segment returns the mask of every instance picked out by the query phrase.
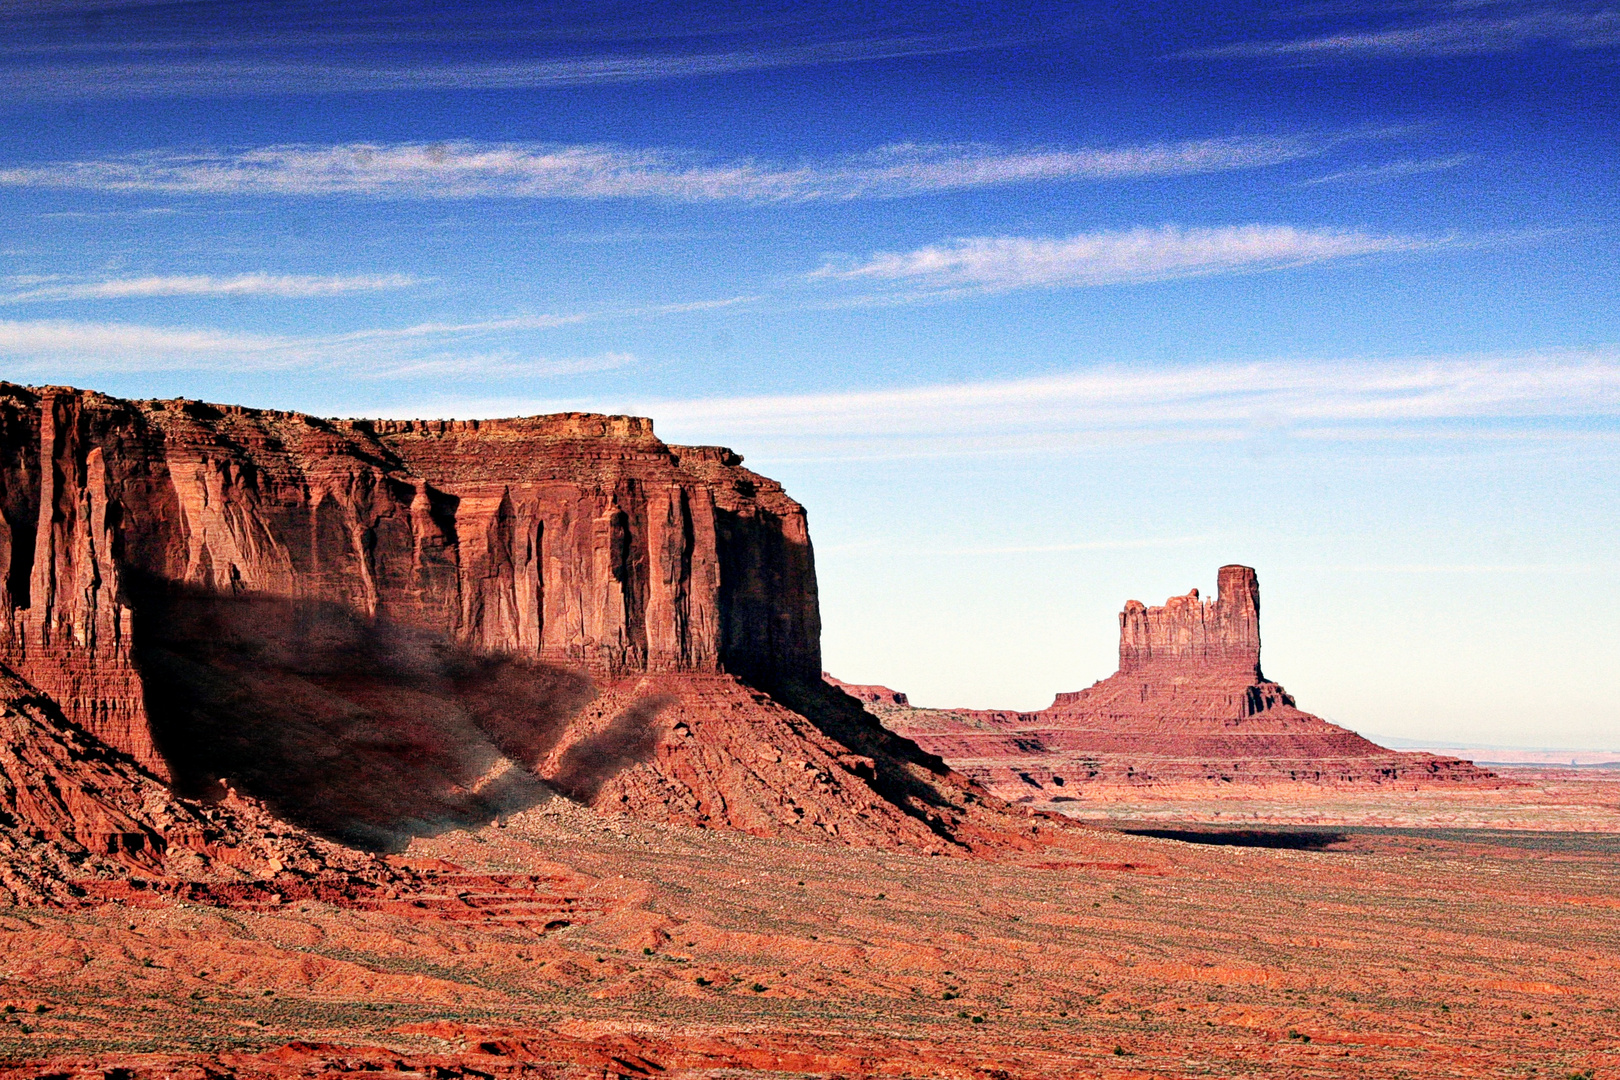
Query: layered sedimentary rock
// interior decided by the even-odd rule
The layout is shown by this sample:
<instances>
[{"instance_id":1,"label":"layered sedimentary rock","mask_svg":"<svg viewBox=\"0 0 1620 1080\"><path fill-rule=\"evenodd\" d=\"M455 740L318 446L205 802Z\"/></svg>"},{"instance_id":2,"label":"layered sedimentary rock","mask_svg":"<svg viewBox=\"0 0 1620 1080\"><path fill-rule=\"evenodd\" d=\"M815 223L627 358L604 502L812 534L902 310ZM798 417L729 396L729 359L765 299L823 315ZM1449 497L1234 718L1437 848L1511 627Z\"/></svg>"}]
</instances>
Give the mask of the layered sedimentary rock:
<instances>
[{"instance_id":1,"label":"layered sedimentary rock","mask_svg":"<svg viewBox=\"0 0 1620 1080\"><path fill-rule=\"evenodd\" d=\"M643 418L579 414L487 421L343 421L187 401L127 401L69 388L0 385L0 661L44 694L66 719L191 798L235 789L323 836L385 848L439 828L485 822L558 792L605 809L683 823L913 847L952 846L966 787L937 760L871 722L855 703L821 684L815 568L803 508L726 448L665 445Z\"/></svg>"},{"instance_id":2,"label":"layered sedimentary rock","mask_svg":"<svg viewBox=\"0 0 1620 1080\"><path fill-rule=\"evenodd\" d=\"M819 673L819 631L813 565L803 511L774 483L738 467L741 460L723 449L666 447L640 418L572 414L492 422L347 422L186 402L127 402L79 390L3 386L0 403L0 660L55 698L69 717L156 770L163 767L149 740L140 683L132 658L134 598L156 583L215 594L272 596L330 603L369 617L443 633L456 644L601 672L727 671L762 681Z\"/></svg>"},{"instance_id":3,"label":"layered sedimentary rock","mask_svg":"<svg viewBox=\"0 0 1620 1080\"><path fill-rule=\"evenodd\" d=\"M1469 763L1432 755L1394 752L1301 710L1283 687L1265 677L1260 667L1259 590L1254 569L1229 564L1219 570L1217 598L1203 601L1197 589L1155 608L1130 600L1120 615L1119 671L1085 690L1058 694L1052 706L1039 712L906 709L871 705L887 724L1007 799L1056 803L1085 797L1086 788L1112 784L1142 786L1298 783L1349 786L1489 782L1493 775Z\"/></svg>"}]
</instances>

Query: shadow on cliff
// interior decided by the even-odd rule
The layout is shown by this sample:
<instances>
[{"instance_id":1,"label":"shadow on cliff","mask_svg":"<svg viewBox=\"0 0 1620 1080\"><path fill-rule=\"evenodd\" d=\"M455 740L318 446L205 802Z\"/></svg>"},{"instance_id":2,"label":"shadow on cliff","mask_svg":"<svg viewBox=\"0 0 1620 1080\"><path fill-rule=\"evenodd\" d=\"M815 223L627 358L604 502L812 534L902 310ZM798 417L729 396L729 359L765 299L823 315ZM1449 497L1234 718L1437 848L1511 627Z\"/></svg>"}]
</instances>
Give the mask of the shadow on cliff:
<instances>
[{"instance_id":1,"label":"shadow on cliff","mask_svg":"<svg viewBox=\"0 0 1620 1080\"><path fill-rule=\"evenodd\" d=\"M377 850L398 850L414 836L485 824L561 793L588 802L616 772L650 755L657 744L652 722L663 702L645 699L623 712L604 730L566 746L549 785L528 771L549 756L596 693L587 676L556 667L456 649L438 635L365 619L338 603L226 595L150 582L135 592L134 646L156 745L168 764L180 795L216 799L227 786L263 801L281 817L341 842Z\"/></svg>"}]
</instances>

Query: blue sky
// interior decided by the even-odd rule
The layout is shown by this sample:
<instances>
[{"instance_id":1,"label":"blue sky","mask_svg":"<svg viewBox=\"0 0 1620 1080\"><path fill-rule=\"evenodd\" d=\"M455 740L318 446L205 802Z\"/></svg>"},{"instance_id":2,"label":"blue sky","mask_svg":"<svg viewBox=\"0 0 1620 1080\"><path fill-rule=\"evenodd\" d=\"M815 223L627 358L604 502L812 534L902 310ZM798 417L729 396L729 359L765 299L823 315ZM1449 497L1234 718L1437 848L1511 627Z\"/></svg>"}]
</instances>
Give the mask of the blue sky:
<instances>
[{"instance_id":1,"label":"blue sky","mask_svg":"<svg viewBox=\"0 0 1620 1080\"><path fill-rule=\"evenodd\" d=\"M1620 699L1610 677L1620 650L1620 243L1620 7L1602 3L1057 4L466 4L12 0L0 26L0 377L143 397L181 395L335 415L505 415L582 408L650 414L667 440L728 443L808 505L818 548L828 666L844 678L895 684L924 704L1035 707L1112 672L1119 606L1212 585L1221 562L1255 564L1265 592L1265 667L1313 710L1359 730L1418 739L1620 748Z\"/></svg>"}]
</instances>

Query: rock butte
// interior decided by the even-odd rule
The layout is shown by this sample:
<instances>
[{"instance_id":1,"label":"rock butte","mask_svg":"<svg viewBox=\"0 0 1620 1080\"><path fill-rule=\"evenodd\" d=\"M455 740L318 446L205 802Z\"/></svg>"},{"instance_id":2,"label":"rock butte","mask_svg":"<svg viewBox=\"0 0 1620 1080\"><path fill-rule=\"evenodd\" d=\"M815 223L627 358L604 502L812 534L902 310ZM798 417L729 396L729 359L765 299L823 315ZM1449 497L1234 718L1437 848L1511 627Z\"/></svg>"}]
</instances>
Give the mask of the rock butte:
<instances>
[{"instance_id":1,"label":"rock butte","mask_svg":"<svg viewBox=\"0 0 1620 1080\"><path fill-rule=\"evenodd\" d=\"M1283 687L1265 677L1260 667L1259 588L1254 569L1230 564L1219 569L1217 598L1202 601L1197 588L1156 608L1131 600L1120 614L1119 671L1085 690L1058 694L1052 706L1038 712L914 709L883 702L868 704L887 724L1008 800L1054 804L1075 801L1110 786L1155 787L1297 783L1347 787L1497 784L1494 774L1455 758L1392 751L1299 709Z\"/></svg>"},{"instance_id":2,"label":"rock butte","mask_svg":"<svg viewBox=\"0 0 1620 1080\"><path fill-rule=\"evenodd\" d=\"M599 809L664 822L939 852L1015 843L1026 822L821 682L814 562L803 508L726 448L665 445L646 419L576 413L492 421L344 421L188 401L128 401L70 388L0 385L0 666L9 716L35 718L8 731L14 753L45 723L88 736L37 768L12 775L20 834L71 838L96 857L143 858L188 847L163 835L178 811L155 813L142 793L160 778L184 798L229 799L350 845L386 851L445 827L480 825L562 793ZM103 796L39 801L33 789L77 787ZM103 749L116 776L90 774Z\"/></svg>"}]
</instances>

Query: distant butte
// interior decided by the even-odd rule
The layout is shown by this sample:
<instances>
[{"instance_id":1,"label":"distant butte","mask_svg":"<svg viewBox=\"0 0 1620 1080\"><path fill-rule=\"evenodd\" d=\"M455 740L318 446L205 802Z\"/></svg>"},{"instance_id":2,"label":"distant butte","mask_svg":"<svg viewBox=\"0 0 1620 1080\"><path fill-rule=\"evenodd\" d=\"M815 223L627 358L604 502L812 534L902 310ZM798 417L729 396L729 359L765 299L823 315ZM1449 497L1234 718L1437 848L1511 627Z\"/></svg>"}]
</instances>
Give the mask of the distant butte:
<instances>
[{"instance_id":1,"label":"distant butte","mask_svg":"<svg viewBox=\"0 0 1620 1080\"><path fill-rule=\"evenodd\" d=\"M906 694L878 684L851 684L838 679L829 673L823 672L823 679L827 684L864 703L886 705L907 706L909 702Z\"/></svg>"},{"instance_id":2,"label":"distant butte","mask_svg":"<svg viewBox=\"0 0 1620 1080\"><path fill-rule=\"evenodd\" d=\"M883 722L1009 801L1065 803L1097 787L1198 787L1288 783L1348 787L1466 785L1493 782L1494 775L1463 760L1426 754L1394 752L1297 708L1293 697L1263 674L1260 664L1259 587L1254 569L1232 564L1219 569L1217 598L1203 601L1196 589L1154 608L1130 600L1120 614L1119 670L1085 690L1058 694L1052 706L1038 712L918 709L872 702Z\"/></svg>"}]
</instances>

